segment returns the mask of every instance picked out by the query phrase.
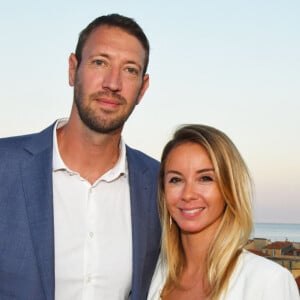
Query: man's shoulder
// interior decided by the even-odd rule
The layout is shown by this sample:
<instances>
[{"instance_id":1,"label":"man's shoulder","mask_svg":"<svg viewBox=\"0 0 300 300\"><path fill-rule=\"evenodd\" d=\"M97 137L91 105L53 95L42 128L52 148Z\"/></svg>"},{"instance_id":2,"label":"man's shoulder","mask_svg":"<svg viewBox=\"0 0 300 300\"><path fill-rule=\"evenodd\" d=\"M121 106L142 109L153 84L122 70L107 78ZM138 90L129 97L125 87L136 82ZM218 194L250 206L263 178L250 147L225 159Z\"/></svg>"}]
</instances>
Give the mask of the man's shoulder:
<instances>
[{"instance_id":1,"label":"man's shoulder","mask_svg":"<svg viewBox=\"0 0 300 300\"><path fill-rule=\"evenodd\" d=\"M51 143L51 138L53 130L53 123L52 125L41 131L36 133L31 133L17 136L13 136L0 138L0 151L1 155L12 155L14 154L21 153L24 149L30 145L34 145L34 144L38 143L42 145L45 144L50 141Z\"/></svg>"},{"instance_id":2,"label":"man's shoulder","mask_svg":"<svg viewBox=\"0 0 300 300\"><path fill-rule=\"evenodd\" d=\"M139 150L131 148L127 144L126 147L127 158L129 162L129 164L135 164L140 166L144 166L153 169L156 173L158 170L160 165L159 161L145 153Z\"/></svg>"}]
</instances>

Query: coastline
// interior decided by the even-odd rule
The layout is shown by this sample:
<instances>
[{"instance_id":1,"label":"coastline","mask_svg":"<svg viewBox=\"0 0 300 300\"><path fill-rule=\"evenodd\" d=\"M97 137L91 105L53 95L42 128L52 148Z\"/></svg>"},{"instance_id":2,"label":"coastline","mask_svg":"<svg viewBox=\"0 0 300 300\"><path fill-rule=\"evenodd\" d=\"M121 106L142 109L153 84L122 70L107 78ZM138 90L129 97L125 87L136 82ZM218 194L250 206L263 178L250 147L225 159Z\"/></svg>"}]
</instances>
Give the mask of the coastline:
<instances>
[{"instance_id":1,"label":"coastline","mask_svg":"<svg viewBox=\"0 0 300 300\"><path fill-rule=\"evenodd\" d=\"M250 238L264 238L269 239L274 242L275 241L283 241L300 242L300 224L288 223L270 223L256 222L255 221L253 230L250 236Z\"/></svg>"}]
</instances>

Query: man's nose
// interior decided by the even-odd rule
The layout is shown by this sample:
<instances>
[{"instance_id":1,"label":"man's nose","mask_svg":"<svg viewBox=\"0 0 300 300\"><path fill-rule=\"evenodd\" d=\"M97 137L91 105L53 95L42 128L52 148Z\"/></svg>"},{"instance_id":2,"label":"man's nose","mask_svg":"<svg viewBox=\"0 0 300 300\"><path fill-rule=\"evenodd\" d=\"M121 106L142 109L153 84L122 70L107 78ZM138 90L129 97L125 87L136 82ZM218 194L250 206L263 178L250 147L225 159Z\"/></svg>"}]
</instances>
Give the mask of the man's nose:
<instances>
[{"instance_id":1,"label":"man's nose","mask_svg":"<svg viewBox=\"0 0 300 300\"><path fill-rule=\"evenodd\" d=\"M108 69L107 68L103 81L103 87L104 89L108 89L114 92L119 91L120 91L122 87L122 83L120 71L118 68L114 68L112 67Z\"/></svg>"}]
</instances>

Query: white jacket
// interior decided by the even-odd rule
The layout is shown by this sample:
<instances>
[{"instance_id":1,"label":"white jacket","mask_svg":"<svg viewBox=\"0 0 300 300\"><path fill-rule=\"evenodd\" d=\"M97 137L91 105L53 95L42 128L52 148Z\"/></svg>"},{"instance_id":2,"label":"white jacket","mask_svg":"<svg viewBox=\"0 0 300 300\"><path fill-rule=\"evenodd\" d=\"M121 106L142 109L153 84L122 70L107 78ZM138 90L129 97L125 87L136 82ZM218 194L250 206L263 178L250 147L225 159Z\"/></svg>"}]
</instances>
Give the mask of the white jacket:
<instances>
[{"instance_id":1,"label":"white jacket","mask_svg":"<svg viewBox=\"0 0 300 300\"><path fill-rule=\"evenodd\" d=\"M299 291L295 281L292 275L289 271L278 264L272 261L254 254L244 249L240 256L235 270L230 279L229 285L227 293L221 296L219 300L300 300ZM147 300L159 300L160 296L166 277L166 266L163 265L161 259L159 259L152 280Z\"/></svg>"}]
</instances>

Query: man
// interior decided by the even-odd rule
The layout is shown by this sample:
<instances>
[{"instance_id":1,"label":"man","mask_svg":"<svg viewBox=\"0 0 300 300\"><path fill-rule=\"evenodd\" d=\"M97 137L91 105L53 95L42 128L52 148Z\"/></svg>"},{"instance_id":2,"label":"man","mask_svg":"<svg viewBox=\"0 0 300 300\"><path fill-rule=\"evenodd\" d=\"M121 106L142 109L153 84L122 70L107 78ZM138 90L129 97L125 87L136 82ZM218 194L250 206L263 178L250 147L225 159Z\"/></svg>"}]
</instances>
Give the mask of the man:
<instances>
[{"instance_id":1,"label":"man","mask_svg":"<svg viewBox=\"0 0 300 300\"><path fill-rule=\"evenodd\" d=\"M39 134L0 139L0 299L36 300L61 299L103 299L108 300L129 298L138 300L145 299L159 252L160 236L160 226L157 211L157 176L159 163L146 155L125 145L121 135L124 123L142 98L149 85L149 77L146 73L149 55L149 41L135 20L115 14L98 17L81 32L75 53L69 56L69 84L74 87L74 99L69 119L59 120Z\"/></svg>"}]
</instances>

